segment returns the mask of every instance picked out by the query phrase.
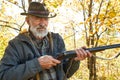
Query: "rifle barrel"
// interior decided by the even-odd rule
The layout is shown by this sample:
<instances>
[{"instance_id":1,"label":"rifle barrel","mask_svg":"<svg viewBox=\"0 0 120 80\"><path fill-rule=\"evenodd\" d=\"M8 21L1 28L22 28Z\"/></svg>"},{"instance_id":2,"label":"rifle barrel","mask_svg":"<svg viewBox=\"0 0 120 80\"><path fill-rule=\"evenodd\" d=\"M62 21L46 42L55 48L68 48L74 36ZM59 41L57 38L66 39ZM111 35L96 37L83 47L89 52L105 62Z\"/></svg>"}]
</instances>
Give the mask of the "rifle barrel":
<instances>
[{"instance_id":1,"label":"rifle barrel","mask_svg":"<svg viewBox=\"0 0 120 80\"><path fill-rule=\"evenodd\" d=\"M120 48L120 44L113 44L113 45L99 46L100 47L87 48L84 50L89 50L91 52L97 52L102 51L108 49L116 48ZM76 53L75 50L69 50L71 51L66 51L58 55L57 54L57 59L60 60L68 58L71 58L76 57Z\"/></svg>"},{"instance_id":2,"label":"rifle barrel","mask_svg":"<svg viewBox=\"0 0 120 80\"><path fill-rule=\"evenodd\" d=\"M112 45L101 46L97 47L89 48L85 49L88 50L91 52L97 52L102 51L108 49L116 48L120 48L120 44L114 44Z\"/></svg>"}]
</instances>

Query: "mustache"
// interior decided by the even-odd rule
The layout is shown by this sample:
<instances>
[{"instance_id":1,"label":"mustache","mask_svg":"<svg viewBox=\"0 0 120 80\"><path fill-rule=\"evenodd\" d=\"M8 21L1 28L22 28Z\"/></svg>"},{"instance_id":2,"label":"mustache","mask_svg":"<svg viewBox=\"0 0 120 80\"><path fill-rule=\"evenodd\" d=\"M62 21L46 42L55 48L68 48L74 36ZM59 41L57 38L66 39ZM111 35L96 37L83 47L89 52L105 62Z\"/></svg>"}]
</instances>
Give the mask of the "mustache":
<instances>
[{"instance_id":1,"label":"mustache","mask_svg":"<svg viewBox=\"0 0 120 80\"><path fill-rule=\"evenodd\" d=\"M39 25L35 28L37 29L41 28L40 29L44 28L45 30L46 26L47 25Z\"/></svg>"},{"instance_id":2,"label":"mustache","mask_svg":"<svg viewBox=\"0 0 120 80\"><path fill-rule=\"evenodd\" d=\"M41 25L37 25L41 28L45 28L47 26L43 24L39 24Z\"/></svg>"}]
</instances>

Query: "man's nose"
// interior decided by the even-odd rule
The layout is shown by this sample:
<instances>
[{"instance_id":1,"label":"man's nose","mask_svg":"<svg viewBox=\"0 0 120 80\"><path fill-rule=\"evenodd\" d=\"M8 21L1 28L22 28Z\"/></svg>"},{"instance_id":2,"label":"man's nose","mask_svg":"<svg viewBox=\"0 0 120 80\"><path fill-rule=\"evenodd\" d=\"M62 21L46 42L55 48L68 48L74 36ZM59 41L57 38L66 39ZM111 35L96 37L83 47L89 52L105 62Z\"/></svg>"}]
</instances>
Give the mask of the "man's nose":
<instances>
[{"instance_id":1,"label":"man's nose","mask_svg":"<svg viewBox=\"0 0 120 80\"><path fill-rule=\"evenodd\" d=\"M42 23L39 24L40 27L44 27L46 25Z\"/></svg>"}]
</instances>

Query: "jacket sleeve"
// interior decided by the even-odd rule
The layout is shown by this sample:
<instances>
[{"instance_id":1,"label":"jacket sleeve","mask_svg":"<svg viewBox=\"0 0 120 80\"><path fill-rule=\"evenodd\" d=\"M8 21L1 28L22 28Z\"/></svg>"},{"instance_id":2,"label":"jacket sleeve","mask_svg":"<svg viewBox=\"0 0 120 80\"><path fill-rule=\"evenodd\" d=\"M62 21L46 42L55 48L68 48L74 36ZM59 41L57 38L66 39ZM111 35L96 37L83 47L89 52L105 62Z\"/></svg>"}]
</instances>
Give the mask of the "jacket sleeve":
<instances>
[{"instance_id":1,"label":"jacket sleeve","mask_svg":"<svg viewBox=\"0 0 120 80\"><path fill-rule=\"evenodd\" d=\"M65 59L67 60L63 60L63 69L65 73L65 75L68 69L69 68L70 68L67 74L67 78L71 77L78 69L80 64L80 61L77 61L73 60L71 64L71 59ZM58 46L59 52L62 52L66 50L65 48L65 44L61 36L59 34L58 42Z\"/></svg>"},{"instance_id":2,"label":"jacket sleeve","mask_svg":"<svg viewBox=\"0 0 120 80\"><path fill-rule=\"evenodd\" d=\"M27 61L24 63L20 63L20 62L18 54L19 53L15 46L14 42L12 41L11 43L10 41L6 49L3 57L0 62L0 80L26 80L30 78L31 77L32 77L41 70L41 68L37 59L38 58L35 58L31 60Z\"/></svg>"}]
</instances>

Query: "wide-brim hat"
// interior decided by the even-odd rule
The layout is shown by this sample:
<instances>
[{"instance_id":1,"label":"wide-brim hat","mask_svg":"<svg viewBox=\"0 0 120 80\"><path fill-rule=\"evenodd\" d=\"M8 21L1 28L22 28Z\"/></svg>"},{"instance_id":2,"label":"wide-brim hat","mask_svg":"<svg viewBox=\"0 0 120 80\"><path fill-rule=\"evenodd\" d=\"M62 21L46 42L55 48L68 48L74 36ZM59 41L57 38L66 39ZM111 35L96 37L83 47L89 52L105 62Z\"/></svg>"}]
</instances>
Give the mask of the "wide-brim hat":
<instances>
[{"instance_id":1,"label":"wide-brim hat","mask_svg":"<svg viewBox=\"0 0 120 80\"><path fill-rule=\"evenodd\" d=\"M46 8L45 4L38 2L31 2L28 9L28 12L21 13L21 15L31 15L39 17L50 18L52 18L56 16L56 13L48 12L50 11Z\"/></svg>"}]
</instances>

